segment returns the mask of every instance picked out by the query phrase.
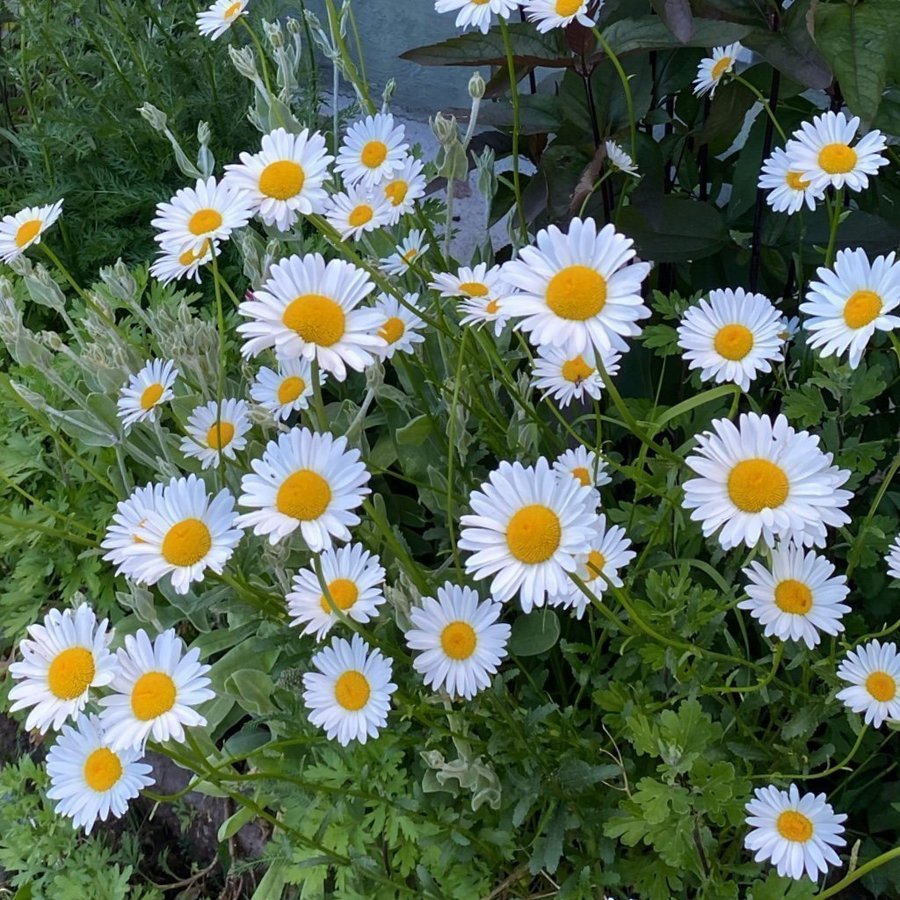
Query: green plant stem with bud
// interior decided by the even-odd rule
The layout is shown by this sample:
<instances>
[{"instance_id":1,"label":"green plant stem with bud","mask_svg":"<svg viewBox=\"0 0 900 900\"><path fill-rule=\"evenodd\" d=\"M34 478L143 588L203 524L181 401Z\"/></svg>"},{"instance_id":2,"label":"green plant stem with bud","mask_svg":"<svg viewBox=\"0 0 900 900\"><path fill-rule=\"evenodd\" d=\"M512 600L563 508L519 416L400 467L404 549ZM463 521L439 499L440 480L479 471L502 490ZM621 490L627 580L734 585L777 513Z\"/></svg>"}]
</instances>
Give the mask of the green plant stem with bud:
<instances>
[{"instance_id":1,"label":"green plant stem with bud","mask_svg":"<svg viewBox=\"0 0 900 900\"><path fill-rule=\"evenodd\" d=\"M628 77L618 57L599 28L595 26L591 28L595 37L617 72L623 88L629 121L630 153L632 161L637 163L637 131L633 97Z\"/></svg>"},{"instance_id":2,"label":"green plant stem with bud","mask_svg":"<svg viewBox=\"0 0 900 900\"><path fill-rule=\"evenodd\" d=\"M518 82L515 63L509 29L505 19L501 15L499 23L507 61L507 68L510 85L510 93L513 112L512 143L512 158L513 186L515 197L515 202L522 242L526 245L529 240L528 227L524 209L521 186L519 149L521 122L520 102L518 90Z\"/></svg>"}]
</instances>

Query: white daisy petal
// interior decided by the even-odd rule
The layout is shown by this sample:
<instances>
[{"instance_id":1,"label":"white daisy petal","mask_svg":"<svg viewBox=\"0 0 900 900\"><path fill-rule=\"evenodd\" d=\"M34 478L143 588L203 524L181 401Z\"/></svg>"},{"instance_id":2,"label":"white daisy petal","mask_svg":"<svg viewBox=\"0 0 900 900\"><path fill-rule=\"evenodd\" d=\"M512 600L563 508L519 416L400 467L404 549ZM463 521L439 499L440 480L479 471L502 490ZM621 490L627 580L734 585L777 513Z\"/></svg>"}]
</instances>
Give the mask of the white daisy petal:
<instances>
[{"instance_id":1,"label":"white daisy petal","mask_svg":"<svg viewBox=\"0 0 900 900\"><path fill-rule=\"evenodd\" d=\"M726 75L733 71L735 64L743 55L743 47L738 41L727 46L714 48L710 56L700 61L694 83L694 93L698 96L702 96L708 93L712 97L719 84Z\"/></svg>"},{"instance_id":2,"label":"white daisy petal","mask_svg":"<svg viewBox=\"0 0 900 900\"><path fill-rule=\"evenodd\" d=\"M544 397L551 396L561 408L565 408L574 400L582 401L586 398L599 399L604 388L604 381L595 366L595 357L588 353L588 358L579 353L574 355L563 349L550 346L543 346L538 348L534 363L532 382L533 387L542 391ZM608 350L600 354L603 366L608 376L613 376L618 372L621 355L618 351Z\"/></svg>"},{"instance_id":3,"label":"white daisy petal","mask_svg":"<svg viewBox=\"0 0 900 900\"><path fill-rule=\"evenodd\" d=\"M55 203L39 207L28 207L13 215L4 216L0 224L0 258L3 262L8 263L20 256L30 247L41 242L42 236L57 220L62 213L63 199Z\"/></svg>"},{"instance_id":4,"label":"white daisy petal","mask_svg":"<svg viewBox=\"0 0 900 900\"><path fill-rule=\"evenodd\" d=\"M496 15L506 20L510 18L510 14L518 10L520 0L435 0L435 9L438 13L451 12L457 12L456 27L464 30L469 28L478 29L487 34L491 26L492 16Z\"/></svg>"},{"instance_id":5,"label":"white daisy petal","mask_svg":"<svg viewBox=\"0 0 900 900\"><path fill-rule=\"evenodd\" d=\"M277 372L264 366L259 370L251 390L251 398L277 419L285 420L295 413L308 407L309 399L313 392L313 387L310 360L301 358L279 360Z\"/></svg>"},{"instance_id":6,"label":"white daisy petal","mask_svg":"<svg viewBox=\"0 0 900 900\"><path fill-rule=\"evenodd\" d=\"M425 337L420 331L425 327L425 323L413 310L418 308L418 294L409 293L404 296L408 305L404 305L395 297L384 294L380 294L374 308L384 317L378 334L386 343L385 349L379 352L383 359L390 359L398 352L411 354L415 345L425 341Z\"/></svg>"},{"instance_id":7,"label":"white daisy petal","mask_svg":"<svg viewBox=\"0 0 900 900\"><path fill-rule=\"evenodd\" d=\"M840 679L850 685L836 694L837 698L853 711L864 714L865 724L878 728L887 720L900 721L900 654L894 642L882 644L876 639L849 652L838 668L837 674Z\"/></svg>"},{"instance_id":8,"label":"white daisy petal","mask_svg":"<svg viewBox=\"0 0 900 900\"><path fill-rule=\"evenodd\" d=\"M227 31L240 16L244 14L249 0L217 0L209 8L198 13L196 20L196 25L201 35L208 36L211 40L215 40Z\"/></svg>"},{"instance_id":9,"label":"white daisy petal","mask_svg":"<svg viewBox=\"0 0 900 900\"><path fill-rule=\"evenodd\" d=\"M174 398L173 386L179 374L173 361L148 360L140 371L129 377L129 381L121 389L117 405L118 415L126 429L138 422L152 420L158 407Z\"/></svg>"},{"instance_id":10,"label":"white daisy petal","mask_svg":"<svg viewBox=\"0 0 900 900\"><path fill-rule=\"evenodd\" d=\"M361 182L364 188L372 189L379 183L391 178L395 172L403 170L407 160L409 147L405 139L405 126L396 124L393 116L388 113L377 113L349 126L339 150L335 168L349 186Z\"/></svg>"}]
</instances>

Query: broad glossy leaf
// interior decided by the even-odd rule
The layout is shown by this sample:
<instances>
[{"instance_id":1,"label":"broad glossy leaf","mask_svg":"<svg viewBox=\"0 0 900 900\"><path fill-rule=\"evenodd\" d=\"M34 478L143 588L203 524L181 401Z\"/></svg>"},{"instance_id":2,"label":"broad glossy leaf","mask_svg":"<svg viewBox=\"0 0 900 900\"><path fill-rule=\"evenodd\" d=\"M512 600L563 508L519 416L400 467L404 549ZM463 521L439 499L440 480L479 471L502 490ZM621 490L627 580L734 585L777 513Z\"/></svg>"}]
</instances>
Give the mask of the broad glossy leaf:
<instances>
[{"instance_id":1,"label":"broad glossy leaf","mask_svg":"<svg viewBox=\"0 0 900 900\"><path fill-rule=\"evenodd\" d=\"M651 4L658 14L675 37L682 42L690 40L693 34L693 14L688 0L651 0Z\"/></svg>"},{"instance_id":2,"label":"broad glossy leaf","mask_svg":"<svg viewBox=\"0 0 900 900\"><path fill-rule=\"evenodd\" d=\"M486 35L479 32L470 32L443 42L412 49L401 54L401 58L427 66L451 66L506 65L506 54L500 29L494 27ZM511 44L515 60L520 63L550 67L569 67L575 62L561 41L559 34L554 30L542 36L532 25L525 23L510 23L509 28Z\"/></svg>"},{"instance_id":3,"label":"broad glossy leaf","mask_svg":"<svg viewBox=\"0 0 900 900\"><path fill-rule=\"evenodd\" d=\"M604 36L617 55L643 50L655 50L675 48L685 46L706 48L741 40L752 30L749 26L706 19L693 19L692 35L684 41L679 40L658 16L645 16L620 20L614 23L604 30Z\"/></svg>"},{"instance_id":4,"label":"broad glossy leaf","mask_svg":"<svg viewBox=\"0 0 900 900\"><path fill-rule=\"evenodd\" d=\"M559 639L560 629L558 616L553 610L545 608L535 610L528 615L519 617L513 622L509 645L509 652L518 656L530 656L542 653L553 647Z\"/></svg>"},{"instance_id":5,"label":"broad glossy leaf","mask_svg":"<svg viewBox=\"0 0 900 900\"><path fill-rule=\"evenodd\" d=\"M681 262L713 255L728 245L729 237L721 215L715 207L707 203L666 196L657 208L645 211L635 206L626 207L622 212L619 221L620 230L635 241L635 246L640 257L658 262Z\"/></svg>"}]
</instances>

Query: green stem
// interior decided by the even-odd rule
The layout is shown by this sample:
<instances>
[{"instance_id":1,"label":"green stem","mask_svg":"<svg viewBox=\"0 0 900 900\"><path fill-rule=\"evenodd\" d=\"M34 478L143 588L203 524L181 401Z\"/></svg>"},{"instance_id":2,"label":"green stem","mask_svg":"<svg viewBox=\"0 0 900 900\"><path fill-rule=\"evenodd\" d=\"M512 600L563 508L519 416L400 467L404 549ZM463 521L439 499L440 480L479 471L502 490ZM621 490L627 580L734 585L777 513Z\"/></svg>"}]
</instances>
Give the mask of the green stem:
<instances>
[{"instance_id":1,"label":"green stem","mask_svg":"<svg viewBox=\"0 0 900 900\"><path fill-rule=\"evenodd\" d=\"M456 410L459 399L465 350L470 329L464 329L460 345L448 422L448 460L446 502L447 510L447 522L452 553L458 575L462 578L462 567L457 546L454 525L453 498L453 484L455 453L454 447L455 443Z\"/></svg>"},{"instance_id":2,"label":"green stem","mask_svg":"<svg viewBox=\"0 0 900 900\"><path fill-rule=\"evenodd\" d=\"M868 528L880 504L900 466L900 452L892 462L871 504L865 519L849 553L846 574L848 581L857 564Z\"/></svg>"},{"instance_id":3,"label":"green stem","mask_svg":"<svg viewBox=\"0 0 900 900\"><path fill-rule=\"evenodd\" d=\"M505 49L513 113L512 149L513 182L516 205L523 243L528 243L528 229L522 197L520 177L519 143L520 131L520 103L518 91L518 82L508 26L505 19L499 17L499 23Z\"/></svg>"},{"instance_id":4,"label":"green stem","mask_svg":"<svg viewBox=\"0 0 900 900\"><path fill-rule=\"evenodd\" d=\"M754 94L754 95L761 103L767 115L768 115L783 141L787 143L787 136L775 115L767 99L758 88L741 76L732 73L732 78L743 85Z\"/></svg>"},{"instance_id":5,"label":"green stem","mask_svg":"<svg viewBox=\"0 0 900 900\"><path fill-rule=\"evenodd\" d=\"M838 895L851 884L875 869L895 859L900 857L900 846L897 846L873 859L846 876L843 880L815 896L816 900L824 900Z\"/></svg>"},{"instance_id":6,"label":"green stem","mask_svg":"<svg viewBox=\"0 0 900 900\"><path fill-rule=\"evenodd\" d=\"M633 98L628 77L624 70L618 57L612 49L609 43L595 25L592 30L598 42L616 70L622 84L629 118L630 143L631 157L633 161L637 163L636 136L636 123Z\"/></svg>"},{"instance_id":7,"label":"green stem","mask_svg":"<svg viewBox=\"0 0 900 900\"><path fill-rule=\"evenodd\" d=\"M321 374L318 360L315 356L312 361L311 370L311 376L313 383L313 408L316 418L317 430L321 433L325 433L328 429L328 421L323 399L322 391Z\"/></svg>"},{"instance_id":8,"label":"green stem","mask_svg":"<svg viewBox=\"0 0 900 900\"><path fill-rule=\"evenodd\" d=\"M773 656L773 663L770 672L761 680L755 684L747 686L739 686L729 685L711 688L704 693L716 694L737 693L742 694L751 693L764 688L770 684L774 679L781 662L784 651L784 643L779 643L776 647Z\"/></svg>"},{"instance_id":9,"label":"green stem","mask_svg":"<svg viewBox=\"0 0 900 900\"><path fill-rule=\"evenodd\" d=\"M15 519L0 515L0 525L7 526L18 530L35 531L49 535L84 547L95 548L98 546L97 542L61 530L31 522Z\"/></svg>"},{"instance_id":10,"label":"green stem","mask_svg":"<svg viewBox=\"0 0 900 900\"><path fill-rule=\"evenodd\" d=\"M839 188L835 193L832 202L828 204L830 219L830 230L829 241L826 253L825 267L829 267L834 263L837 234L841 216L843 193L843 188Z\"/></svg>"},{"instance_id":11,"label":"green stem","mask_svg":"<svg viewBox=\"0 0 900 900\"><path fill-rule=\"evenodd\" d=\"M801 773L784 775L779 773L755 776L750 776L755 779L776 780L794 781L799 780L814 780L829 776L845 767L854 757L868 731L868 726L863 726L860 731L855 742L847 755L838 763L820 772L803 774Z\"/></svg>"},{"instance_id":12,"label":"green stem","mask_svg":"<svg viewBox=\"0 0 900 900\"><path fill-rule=\"evenodd\" d=\"M217 362L218 366L216 396L216 435L218 448L222 448L221 415L225 381L226 361L226 339L225 322L218 269L217 258L214 251L212 261L216 310L218 339ZM218 449L218 477L220 481L219 488L224 485L225 453Z\"/></svg>"},{"instance_id":13,"label":"green stem","mask_svg":"<svg viewBox=\"0 0 900 900\"><path fill-rule=\"evenodd\" d=\"M248 33L255 47L260 60L262 75L268 96L267 102L278 99L275 94L272 88L265 52L259 39L251 26L244 16L240 16L239 20ZM280 121L280 110L276 110Z\"/></svg>"}]
</instances>

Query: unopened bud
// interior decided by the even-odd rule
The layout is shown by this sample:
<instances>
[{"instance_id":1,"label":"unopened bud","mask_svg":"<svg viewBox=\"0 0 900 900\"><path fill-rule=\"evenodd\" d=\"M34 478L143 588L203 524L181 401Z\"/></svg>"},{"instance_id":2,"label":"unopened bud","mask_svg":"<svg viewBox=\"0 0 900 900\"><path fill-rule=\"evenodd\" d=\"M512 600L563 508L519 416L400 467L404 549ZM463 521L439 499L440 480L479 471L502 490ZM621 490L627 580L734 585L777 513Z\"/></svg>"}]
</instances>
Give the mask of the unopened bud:
<instances>
[{"instance_id":1,"label":"unopened bud","mask_svg":"<svg viewBox=\"0 0 900 900\"><path fill-rule=\"evenodd\" d=\"M480 99L484 97L486 86L480 71L476 71L471 77L468 84L468 90L469 96L473 99Z\"/></svg>"},{"instance_id":2,"label":"unopened bud","mask_svg":"<svg viewBox=\"0 0 900 900\"><path fill-rule=\"evenodd\" d=\"M433 119L429 119L429 124L439 143L443 146L447 146L458 140L458 131L456 119L453 115L448 117L439 112L437 112Z\"/></svg>"},{"instance_id":3,"label":"unopened bud","mask_svg":"<svg viewBox=\"0 0 900 900\"><path fill-rule=\"evenodd\" d=\"M167 126L167 115L156 107L146 102L136 110L151 126L155 130L163 133Z\"/></svg>"}]
</instances>

